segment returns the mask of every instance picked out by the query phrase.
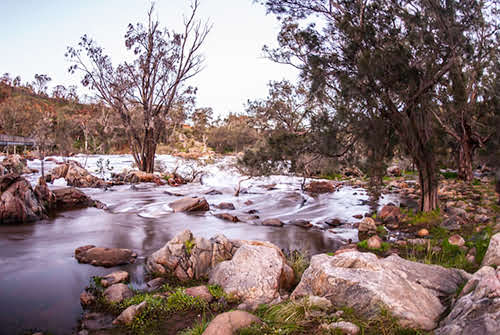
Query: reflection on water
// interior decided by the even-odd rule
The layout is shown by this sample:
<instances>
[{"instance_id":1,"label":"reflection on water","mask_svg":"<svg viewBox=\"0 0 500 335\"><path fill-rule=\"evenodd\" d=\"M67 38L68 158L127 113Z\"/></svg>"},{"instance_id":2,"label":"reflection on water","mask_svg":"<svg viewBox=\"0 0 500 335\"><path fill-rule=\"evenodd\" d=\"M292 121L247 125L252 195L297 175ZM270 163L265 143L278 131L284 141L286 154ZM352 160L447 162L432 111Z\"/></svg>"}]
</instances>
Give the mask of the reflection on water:
<instances>
[{"instance_id":1,"label":"reflection on water","mask_svg":"<svg viewBox=\"0 0 500 335\"><path fill-rule=\"evenodd\" d=\"M116 268L108 269L77 263L73 256L74 249L82 245L93 244L99 246L129 248L137 252L139 256L135 264L119 267L131 272L131 284L137 288L145 287L143 265L145 257L161 247L176 234L185 229L190 229L195 235L209 238L221 233L232 239L250 239L270 241L287 250L305 250L311 254L335 250L348 239L356 240L356 230L350 225L357 221L351 216L365 213L370 209L366 203L368 196L364 190L346 187L334 193L312 197L300 192L300 179L282 176L274 176L267 178L257 178L245 183L246 193L234 198L234 189L240 177L228 167L226 159L208 166L202 185L198 183L174 188L167 186L157 187L149 184L116 186L108 190L94 189L83 189L86 193L108 205L109 212L92 208L65 212L52 219L32 224L0 227L0 334L15 334L27 329L43 329L55 334L68 334L76 326L82 310L79 304L79 295L88 283L91 276L108 274ZM196 214L172 213L167 204L178 198L165 192L205 196L212 208L211 212ZM331 218L337 218L347 223L331 232L314 228L308 230L290 225L281 228L260 226L260 219L279 218L286 223L294 219L306 219L318 225ZM212 214L219 212L213 205L222 202L232 202L237 209L230 212L241 218L249 218L248 211L255 210L260 218L238 223L229 223L216 218ZM130 167L131 156L103 156L110 160L115 172ZM95 171L95 162L102 156L80 157L75 158L83 163L86 158L89 171ZM178 159L169 156L159 156L170 171L179 163ZM214 189L221 191L221 195L208 195L204 193ZM29 162L30 167L39 168L40 161ZM276 184L275 188L268 191L263 185ZM30 179L34 183L39 176L31 174ZM48 169L56 165L52 162L47 162ZM252 205L244 205L249 200L253 201Z\"/></svg>"}]
</instances>

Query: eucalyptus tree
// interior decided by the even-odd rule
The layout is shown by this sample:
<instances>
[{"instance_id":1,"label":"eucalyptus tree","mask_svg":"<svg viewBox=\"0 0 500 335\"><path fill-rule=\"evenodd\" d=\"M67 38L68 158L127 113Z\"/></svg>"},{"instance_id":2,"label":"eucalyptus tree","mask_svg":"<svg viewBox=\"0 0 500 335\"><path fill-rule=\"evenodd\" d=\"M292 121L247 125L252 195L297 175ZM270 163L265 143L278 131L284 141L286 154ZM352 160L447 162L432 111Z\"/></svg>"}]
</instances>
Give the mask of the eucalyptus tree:
<instances>
[{"instance_id":1,"label":"eucalyptus tree","mask_svg":"<svg viewBox=\"0 0 500 335\"><path fill-rule=\"evenodd\" d=\"M133 157L139 169L148 172L153 172L156 147L165 131L167 118L175 106L195 93L195 89L187 85L187 81L201 71L204 58L200 51L210 30L210 25L197 19L196 15L199 8L199 0L193 0L190 14L184 18L183 32L177 33L161 27L159 21L153 18L153 5L148 12L148 19L146 23L129 24L125 39L125 47L133 53L134 60L124 62L116 66L113 65L110 58L94 40L86 35L82 36L77 47L68 47L66 55L72 64L68 70L72 73L77 71L83 74L82 84L89 87L111 108L119 115L128 136Z\"/></svg>"},{"instance_id":2,"label":"eucalyptus tree","mask_svg":"<svg viewBox=\"0 0 500 335\"><path fill-rule=\"evenodd\" d=\"M353 105L352 112L368 116L368 111L376 110L377 116L394 129L405 150L413 159L418 169L421 189L421 210L428 211L438 208L438 179L432 127L434 120L433 112L437 107L436 95L437 85L456 63L457 59L470 44L469 32L474 23L474 18L482 12L484 1L395 0L383 1L359 0L354 1L312 0L262 0L269 12L276 14L280 18L282 25L278 38L280 49L266 49L273 60L292 65L300 69L304 80L311 82L311 86L317 95L327 99L331 96L340 97ZM373 137L374 143L381 138Z\"/></svg>"}]
</instances>

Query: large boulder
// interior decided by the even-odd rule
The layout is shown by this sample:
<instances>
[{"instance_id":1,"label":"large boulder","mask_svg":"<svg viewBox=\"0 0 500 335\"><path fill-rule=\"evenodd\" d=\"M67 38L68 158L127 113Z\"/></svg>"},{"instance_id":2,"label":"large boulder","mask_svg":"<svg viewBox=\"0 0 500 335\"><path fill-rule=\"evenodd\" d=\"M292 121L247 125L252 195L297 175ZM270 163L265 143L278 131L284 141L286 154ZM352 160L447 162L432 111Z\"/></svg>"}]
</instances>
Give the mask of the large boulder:
<instances>
[{"instance_id":1,"label":"large boulder","mask_svg":"<svg viewBox=\"0 0 500 335\"><path fill-rule=\"evenodd\" d=\"M52 191L55 196L55 205L56 209L61 210L73 209L80 208L91 207L95 207L100 209L104 209L107 207L99 201L91 199L91 198L81 191L73 187L64 188L56 189Z\"/></svg>"},{"instance_id":2,"label":"large boulder","mask_svg":"<svg viewBox=\"0 0 500 335\"><path fill-rule=\"evenodd\" d=\"M446 309L441 300L455 293L458 287L466 281L470 276L463 271L454 269L449 269L434 265L428 265L405 260L396 255L392 255L384 259L379 259L373 254L354 251L331 256L323 254L313 256L309 268L305 271L299 284L292 294L292 298L315 295L328 298L335 307L351 307L360 315L367 318L376 318L382 309L386 309L397 318L402 326L428 330L434 329L437 325L439 318Z\"/></svg>"},{"instance_id":3,"label":"large boulder","mask_svg":"<svg viewBox=\"0 0 500 335\"><path fill-rule=\"evenodd\" d=\"M194 237L190 230L185 230L176 236L162 247L147 258L146 264L146 268L150 273L169 274L176 276L180 280L207 278L211 269L218 263L225 260L231 259L236 249L233 243L228 240L224 235L218 235L210 240L200 237Z\"/></svg>"},{"instance_id":4,"label":"large boulder","mask_svg":"<svg viewBox=\"0 0 500 335\"><path fill-rule=\"evenodd\" d=\"M88 263L95 266L99 266L110 267L124 264L133 263L138 255L130 249L112 248L108 248L96 247L92 245L88 245L80 247L75 250L75 258L81 263Z\"/></svg>"},{"instance_id":5,"label":"large boulder","mask_svg":"<svg viewBox=\"0 0 500 335\"><path fill-rule=\"evenodd\" d=\"M105 187L107 182L91 174L76 161L67 161L69 162L59 165L53 169L50 174L51 181L60 178L64 178L69 186L89 188L90 187L94 188L97 187Z\"/></svg>"},{"instance_id":6,"label":"large boulder","mask_svg":"<svg viewBox=\"0 0 500 335\"><path fill-rule=\"evenodd\" d=\"M217 264L210 274L210 283L220 285L226 293L231 294L241 299L244 303L252 308L256 307L262 303L269 303L280 296L280 290L290 288L294 280L294 272L286 262L286 259L282 252L275 246L269 243L260 242L262 243L248 241L240 246L237 250L231 260L225 261Z\"/></svg>"},{"instance_id":7,"label":"large boulder","mask_svg":"<svg viewBox=\"0 0 500 335\"><path fill-rule=\"evenodd\" d=\"M212 320L202 335L232 335L237 334L239 329L251 326L254 323L261 323L260 319L256 316L247 312L243 311L236 310L220 314Z\"/></svg>"},{"instance_id":8,"label":"large boulder","mask_svg":"<svg viewBox=\"0 0 500 335\"><path fill-rule=\"evenodd\" d=\"M29 182L24 178L17 174L11 173L0 177L0 223L22 223L35 221L45 217L45 209L42 204L36 196Z\"/></svg>"},{"instance_id":9,"label":"large boulder","mask_svg":"<svg viewBox=\"0 0 500 335\"><path fill-rule=\"evenodd\" d=\"M476 334L489 335L498 334L500 329L500 268L495 269L489 266L485 266L478 270L467 283L460 294L459 298L453 305L450 313L441 323L440 328L434 331L436 335L463 335Z\"/></svg>"},{"instance_id":10,"label":"large boulder","mask_svg":"<svg viewBox=\"0 0 500 335\"><path fill-rule=\"evenodd\" d=\"M204 211L208 211L210 208L208 203L205 198L191 197L184 197L184 198L177 200L173 202L169 203L169 205L173 210L175 212L185 212Z\"/></svg>"},{"instance_id":11,"label":"large boulder","mask_svg":"<svg viewBox=\"0 0 500 335\"><path fill-rule=\"evenodd\" d=\"M491 237L489 245L486 253L483 259L482 264L484 266L493 266L500 267L500 233L497 233Z\"/></svg>"}]
</instances>

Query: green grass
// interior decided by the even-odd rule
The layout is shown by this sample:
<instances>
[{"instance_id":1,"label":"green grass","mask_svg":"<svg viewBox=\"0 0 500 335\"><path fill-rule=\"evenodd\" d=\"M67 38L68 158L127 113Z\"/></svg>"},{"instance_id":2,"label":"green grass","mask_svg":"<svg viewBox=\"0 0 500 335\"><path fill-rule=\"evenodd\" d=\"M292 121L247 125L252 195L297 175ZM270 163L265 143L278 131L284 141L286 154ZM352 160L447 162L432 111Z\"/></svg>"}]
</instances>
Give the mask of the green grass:
<instances>
[{"instance_id":1,"label":"green grass","mask_svg":"<svg viewBox=\"0 0 500 335\"><path fill-rule=\"evenodd\" d=\"M187 255L191 255L191 252L195 245L195 242L193 238L192 240L188 240L184 242L184 247L185 245Z\"/></svg>"},{"instance_id":2,"label":"green grass","mask_svg":"<svg viewBox=\"0 0 500 335\"><path fill-rule=\"evenodd\" d=\"M375 248L369 248L368 245L368 240L364 240L357 243L358 248L371 251L381 252L385 252L389 250L391 246L390 243L386 242L382 242L381 245L381 247L377 249Z\"/></svg>"},{"instance_id":3,"label":"green grass","mask_svg":"<svg viewBox=\"0 0 500 335\"><path fill-rule=\"evenodd\" d=\"M401 252L400 256L407 259L428 264L434 264L446 267L450 267L462 269L468 272L473 273L478 269L487 250L492 233L491 228L488 227L482 232L463 237L466 241L466 246L470 248L476 247L475 263L471 263L466 259L467 251L463 250L459 246L452 245L448 242L448 238L452 233L440 227L435 227L431 229L429 243L424 245L409 245L400 247Z\"/></svg>"},{"instance_id":4,"label":"green grass","mask_svg":"<svg viewBox=\"0 0 500 335\"><path fill-rule=\"evenodd\" d=\"M295 278L295 284L298 284L305 270L308 268L310 260L308 256L305 252L295 250L290 252L287 256L287 263L290 265L294 272Z\"/></svg>"},{"instance_id":5,"label":"green grass","mask_svg":"<svg viewBox=\"0 0 500 335\"><path fill-rule=\"evenodd\" d=\"M446 179L457 179L458 177L458 173L456 172L441 172L442 176Z\"/></svg>"},{"instance_id":6,"label":"green grass","mask_svg":"<svg viewBox=\"0 0 500 335\"><path fill-rule=\"evenodd\" d=\"M401 212L406 215L405 222L411 225L426 226L431 226L439 224L442 220L442 216L441 211L439 208L435 210L428 212L415 212L411 209L407 209L401 208Z\"/></svg>"},{"instance_id":7,"label":"green grass","mask_svg":"<svg viewBox=\"0 0 500 335\"><path fill-rule=\"evenodd\" d=\"M201 321L196 323L193 327L184 330L180 332L178 332L178 335L202 335L205 330L210 322L209 320L205 319L205 317L203 317Z\"/></svg>"},{"instance_id":8,"label":"green grass","mask_svg":"<svg viewBox=\"0 0 500 335\"><path fill-rule=\"evenodd\" d=\"M129 327L133 334L160 334L161 324L168 316L179 312L196 310L197 311L203 311L208 308L208 304L202 299L186 295L183 288L177 288L166 298L156 296L150 293L144 293L138 294L131 298L124 300L119 306L121 311L128 307L146 301L147 305L143 312L138 315Z\"/></svg>"},{"instance_id":9,"label":"green grass","mask_svg":"<svg viewBox=\"0 0 500 335\"><path fill-rule=\"evenodd\" d=\"M481 185L481 181L479 179L475 179L472 181L472 185L479 186L477 185Z\"/></svg>"},{"instance_id":10,"label":"green grass","mask_svg":"<svg viewBox=\"0 0 500 335\"><path fill-rule=\"evenodd\" d=\"M226 295L221 286L217 285L208 285L207 287L211 295L217 300L221 298L222 297L226 297Z\"/></svg>"}]
</instances>

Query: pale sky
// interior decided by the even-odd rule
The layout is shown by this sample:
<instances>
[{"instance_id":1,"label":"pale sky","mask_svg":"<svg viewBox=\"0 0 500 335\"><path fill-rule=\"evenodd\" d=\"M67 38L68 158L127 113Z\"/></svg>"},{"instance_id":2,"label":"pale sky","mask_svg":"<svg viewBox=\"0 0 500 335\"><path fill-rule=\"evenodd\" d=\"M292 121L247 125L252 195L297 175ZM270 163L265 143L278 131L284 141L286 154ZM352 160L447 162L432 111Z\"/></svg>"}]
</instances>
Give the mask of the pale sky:
<instances>
[{"instance_id":1,"label":"pale sky","mask_svg":"<svg viewBox=\"0 0 500 335\"><path fill-rule=\"evenodd\" d=\"M23 83L33 80L35 73L48 75L52 78L51 87L57 84L82 86L79 83L81 76L68 74L67 69L69 65L64 56L67 46L76 45L83 34L87 34L96 40L112 58L114 64L121 62L126 54L123 37L127 29L128 23L145 22L147 10L151 2L147 0L0 0L0 75L7 72L13 77L20 75ZM265 9L249 0L201 0L198 18L211 21L213 27L203 48L203 53L206 58L205 69L188 84L198 87L197 107L213 107L215 115L225 115L230 112L242 112L247 99L264 98L267 94L267 81L286 78L294 81L298 74L289 66L276 64L264 57L262 50L264 44L275 46L279 24L273 16L265 14ZM155 8L161 25L179 31L182 24L182 15L189 13L190 0L157 0Z\"/></svg>"}]
</instances>

